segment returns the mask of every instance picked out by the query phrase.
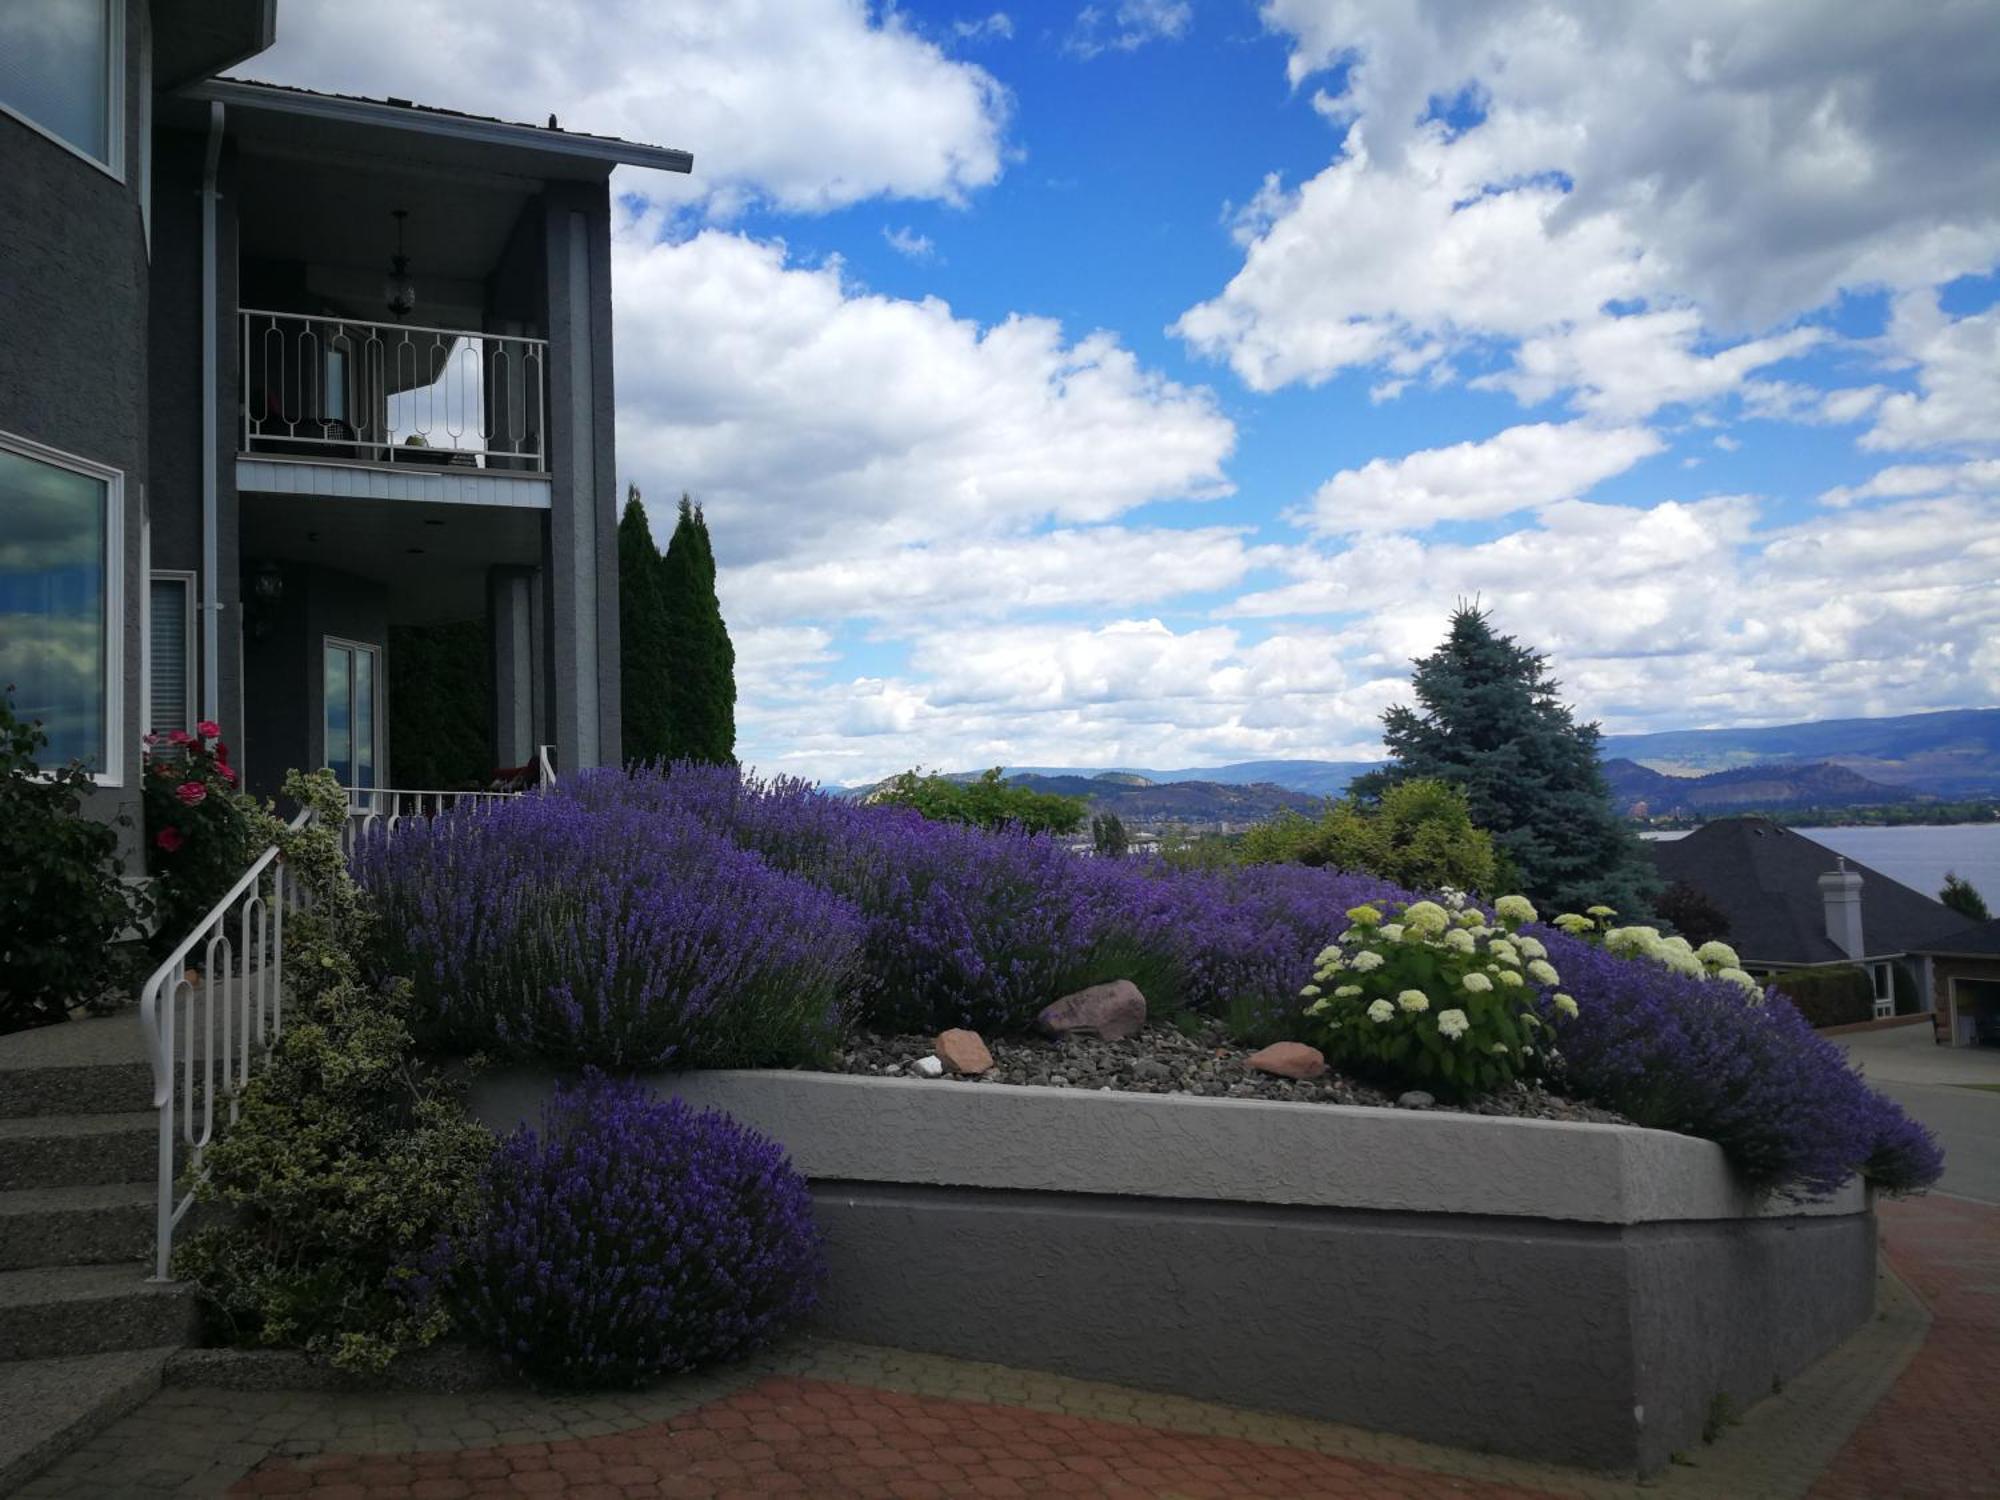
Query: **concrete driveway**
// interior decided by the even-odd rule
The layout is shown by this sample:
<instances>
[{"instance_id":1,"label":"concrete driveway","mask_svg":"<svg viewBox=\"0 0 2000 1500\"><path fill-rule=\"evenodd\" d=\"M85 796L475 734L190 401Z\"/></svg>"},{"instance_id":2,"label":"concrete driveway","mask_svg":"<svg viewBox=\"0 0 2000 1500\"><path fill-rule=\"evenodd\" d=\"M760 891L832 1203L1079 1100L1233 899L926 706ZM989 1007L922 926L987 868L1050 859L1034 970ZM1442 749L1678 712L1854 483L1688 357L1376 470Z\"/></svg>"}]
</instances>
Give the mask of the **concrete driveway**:
<instances>
[{"instance_id":1,"label":"concrete driveway","mask_svg":"<svg viewBox=\"0 0 2000 1500\"><path fill-rule=\"evenodd\" d=\"M1937 1134L1946 1152L1946 1170L1937 1190L1982 1202L2000 1204L2000 1090L2000 1046L1942 1048L1932 1041L1932 1027L1922 1024L1836 1038L1869 1081Z\"/></svg>"}]
</instances>

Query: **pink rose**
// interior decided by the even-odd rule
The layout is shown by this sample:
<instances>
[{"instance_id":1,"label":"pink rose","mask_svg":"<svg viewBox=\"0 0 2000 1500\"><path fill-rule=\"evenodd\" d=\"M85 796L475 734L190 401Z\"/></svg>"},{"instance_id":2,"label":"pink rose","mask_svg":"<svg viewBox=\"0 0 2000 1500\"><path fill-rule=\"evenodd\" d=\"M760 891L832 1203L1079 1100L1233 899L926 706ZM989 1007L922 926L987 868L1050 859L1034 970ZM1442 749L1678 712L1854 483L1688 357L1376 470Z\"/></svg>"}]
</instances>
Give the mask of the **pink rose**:
<instances>
[{"instance_id":1,"label":"pink rose","mask_svg":"<svg viewBox=\"0 0 2000 1500\"><path fill-rule=\"evenodd\" d=\"M231 786L237 785L237 773L224 761L219 761L215 768L216 772Z\"/></svg>"},{"instance_id":2,"label":"pink rose","mask_svg":"<svg viewBox=\"0 0 2000 1500\"><path fill-rule=\"evenodd\" d=\"M168 743L177 746L185 746L193 743L193 737L184 731L176 730L169 733L167 737Z\"/></svg>"},{"instance_id":3,"label":"pink rose","mask_svg":"<svg viewBox=\"0 0 2000 1500\"><path fill-rule=\"evenodd\" d=\"M218 738L222 730L215 721L204 720L199 722L196 727L196 733L204 738Z\"/></svg>"},{"instance_id":4,"label":"pink rose","mask_svg":"<svg viewBox=\"0 0 2000 1500\"><path fill-rule=\"evenodd\" d=\"M199 805L208 796L208 790L202 783L189 781L181 784L176 788L175 794L182 803L190 807Z\"/></svg>"},{"instance_id":5,"label":"pink rose","mask_svg":"<svg viewBox=\"0 0 2000 1500\"><path fill-rule=\"evenodd\" d=\"M155 842L158 847L169 854L177 851L182 845L184 841L180 832L171 825L161 829L156 836Z\"/></svg>"}]
</instances>

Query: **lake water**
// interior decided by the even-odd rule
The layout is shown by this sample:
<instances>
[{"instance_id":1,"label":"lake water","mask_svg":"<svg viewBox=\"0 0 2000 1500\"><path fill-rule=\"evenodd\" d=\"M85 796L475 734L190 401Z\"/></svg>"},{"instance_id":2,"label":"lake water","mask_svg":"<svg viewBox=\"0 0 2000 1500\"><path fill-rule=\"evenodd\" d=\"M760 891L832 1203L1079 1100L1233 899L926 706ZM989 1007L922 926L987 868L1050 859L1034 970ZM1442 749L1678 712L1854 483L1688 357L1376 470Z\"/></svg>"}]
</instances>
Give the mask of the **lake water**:
<instances>
[{"instance_id":1,"label":"lake water","mask_svg":"<svg viewBox=\"0 0 2000 1500\"><path fill-rule=\"evenodd\" d=\"M1943 884L1946 872L1954 872L1978 889L1996 915L2000 915L2000 823L1933 826L1800 828L1795 831L1933 898ZM1650 835L1663 840L1684 837L1682 833Z\"/></svg>"}]
</instances>

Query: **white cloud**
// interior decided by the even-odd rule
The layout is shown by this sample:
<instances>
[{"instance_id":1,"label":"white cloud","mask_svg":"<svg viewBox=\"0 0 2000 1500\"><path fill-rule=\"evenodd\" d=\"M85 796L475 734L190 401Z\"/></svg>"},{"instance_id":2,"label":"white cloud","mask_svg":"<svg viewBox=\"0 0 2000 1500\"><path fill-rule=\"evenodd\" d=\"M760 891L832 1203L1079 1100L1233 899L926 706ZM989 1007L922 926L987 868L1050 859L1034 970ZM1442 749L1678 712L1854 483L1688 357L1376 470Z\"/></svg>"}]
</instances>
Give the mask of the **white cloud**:
<instances>
[{"instance_id":1,"label":"white cloud","mask_svg":"<svg viewBox=\"0 0 2000 1500\"><path fill-rule=\"evenodd\" d=\"M900 300L852 287L839 267L790 264L784 246L712 229L679 244L652 240L652 222L624 225L615 241L620 467L650 495L692 492L703 499L727 563L872 559L885 601L898 598L899 582L881 575L888 559L922 567L927 544L1026 534L1043 525L1099 526L1150 500L1217 497L1230 489L1223 470L1236 433L1207 391L1181 386L1147 369L1109 333L1071 338L1052 320L1017 315L989 327L956 316L941 299Z\"/></svg>"},{"instance_id":2,"label":"white cloud","mask_svg":"<svg viewBox=\"0 0 2000 1500\"><path fill-rule=\"evenodd\" d=\"M1007 13L996 11L982 18L953 22L951 29L952 34L957 40L975 42L1011 39L1015 33L1013 21Z\"/></svg>"},{"instance_id":3,"label":"white cloud","mask_svg":"<svg viewBox=\"0 0 2000 1500\"><path fill-rule=\"evenodd\" d=\"M1888 341L1915 365L1919 393L1895 392L1884 394L1876 406L1876 424L1860 439L1863 448L1878 450L1965 449L1981 450L2000 444L2000 305L1953 320L1940 311L1933 297L1912 295L1897 301Z\"/></svg>"},{"instance_id":4,"label":"white cloud","mask_svg":"<svg viewBox=\"0 0 2000 1500\"><path fill-rule=\"evenodd\" d=\"M1886 497L1932 496L2000 492L2000 459L1972 461L1954 465L1900 465L1883 469L1861 484L1829 488L1820 495L1821 504L1841 509L1858 501Z\"/></svg>"},{"instance_id":5,"label":"white cloud","mask_svg":"<svg viewBox=\"0 0 2000 1500\"><path fill-rule=\"evenodd\" d=\"M928 262L936 257L935 243L927 236L907 226L892 228L885 226L882 231L885 242L900 255L917 262Z\"/></svg>"},{"instance_id":6,"label":"white cloud","mask_svg":"<svg viewBox=\"0 0 2000 1500\"><path fill-rule=\"evenodd\" d=\"M1224 359L1258 391L1378 364L1403 377L1460 349L1527 341L1497 382L1530 400L1575 389L1580 410L1629 419L1669 401L1706 401L1734 388L1747 371L1803 349L1807 333L1742 343L1737 335L1779 327L1849 288L1924 286L1988 267L2000 251L2000 158L1987 149L2000 82L1988 6L1971 0L1922 7L1748 6L1713 0L1670 6L1601 6L1585 0L1507 0L1480 6L1414 6L1394 0L1265 0L1265 24L1293 39L1290 76L1300 86L1342 61L1341 92L1315 95L1320 110L1348 132L1334 163L1289 195L1268 184L1237 228L1248 244L1242 268L1219 295L1186 311L1176 328L1197 350Z\"/></svg>"},{"instance_id":7,"label":"white cloud","mask_svg":"<svg viewBox=\"0 0 2000 1500\"><path fill-rule=\"evenodd\" d=\"M1645 427L1598 428L1583 423L1541 424L1511 427L1486 440L1421 451L1399 459L1376 458L1360 468L1343 471L1323 484L1297 519L1318 534L1421 531L1438 524L1496 517L1574 497L1663 449L1662 439Z\"/></svg>"},{"instance_id":8,"label":"white cloud","mask_svg":"<svg viewBox=\"0 0 2000 1500\"><path fill-rule=\"evenodd\" d=\"M328 90L406 98L508 118L539 121L553 110L566 127L689 149L696 159L693 179L646 173L646 191L677 202L694 198L719 214L755 197L794 211L819 212L882 196L959 202L1001 176L1009 99L986 70L948 55L912 29L893 6L877 10L863 0L706 0L700 5L655 4L650 0L597 0L587 13L523 0L496 0L470 7L447 0L348 0L340 5L287 5L280 14L278 45L250 65L255 76Z\"/></svg>"},{"instance_id":9,"label":"white cloud","mask_svg":"<svg viewBox=\"0 0 2000 1500\"><path fill-rule=\"evenodd\" d=\"M1154 40L1179 40L1191 26L1193 8L1189 0L1119 0L1116 5L1089 4L1080 10L1064 43L1064 50L1081 58L1091 58L1108 51L1132 52Z\"/></svg>"}]
</instances>

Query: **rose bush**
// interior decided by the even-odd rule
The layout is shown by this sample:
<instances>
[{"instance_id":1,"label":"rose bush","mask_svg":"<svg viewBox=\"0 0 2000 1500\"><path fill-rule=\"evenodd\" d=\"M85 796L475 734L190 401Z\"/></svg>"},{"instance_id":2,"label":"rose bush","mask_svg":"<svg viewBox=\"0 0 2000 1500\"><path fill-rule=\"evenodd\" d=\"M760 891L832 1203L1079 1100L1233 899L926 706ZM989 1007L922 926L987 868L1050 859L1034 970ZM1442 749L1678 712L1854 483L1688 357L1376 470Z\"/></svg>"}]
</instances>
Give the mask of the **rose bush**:
<instances>
[{"instance_id":1,"label":"rose bush","mask_svg":"<svg viewBox=\"0 0 2000 1500\"><path fill-rule=\"evenodd\" d=\"M192 735L182 731L145 736L148 750L142 793L149 870L154 877L153 893L156 921L152 941L155 952L163 957L181 941L242 876L252 857L253 833L260 819L254 804L242 793L218 724L202 720Z\"/></svg>"}]
</instances>

